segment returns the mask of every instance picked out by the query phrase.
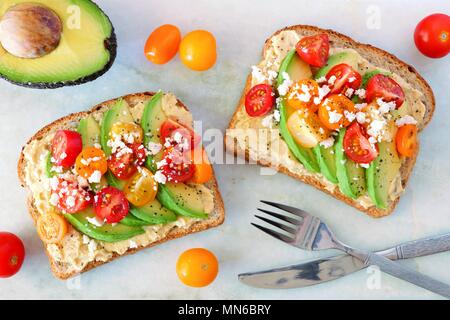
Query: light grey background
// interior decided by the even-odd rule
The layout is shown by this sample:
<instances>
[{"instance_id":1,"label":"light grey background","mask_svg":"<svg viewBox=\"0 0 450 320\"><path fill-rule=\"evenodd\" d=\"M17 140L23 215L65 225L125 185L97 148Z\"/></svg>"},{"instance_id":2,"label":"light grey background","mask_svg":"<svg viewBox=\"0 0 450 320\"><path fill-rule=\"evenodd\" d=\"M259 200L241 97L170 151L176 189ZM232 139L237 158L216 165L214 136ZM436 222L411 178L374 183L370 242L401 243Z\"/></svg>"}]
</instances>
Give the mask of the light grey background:
<instances>
[{"instance_id":1,"label":"light grey background","mask_svg":"<svg viewBox=\"0 0 450 320\"><path fill-rule=\"evenodd\" d=\"M251 227L250 223L259 199L268 199L294 204L316 214L329 223L343 241L363 249L375 250L407 241L450 231L450 211L448 204L450 186L449 107L450 59L431 60L419 55L412 40L414 26L423 16L436 12L450 12L450 3L446 1L322 1L280 1L258 0L196 1L98 0L99 4L111 18L116 29L119 46L117 60L109 72L94 82L78 86L46 91L26 89L0 81L0 134L2 141L0 164L0 229L17 233L25 241L27 256L23 268L15 277L0 281L0 299L24 298L103 299L121 298L252 299L366 298L370 299L397 298L430 299L438 296L386 275L381 276L381 289L369 290L367 286L368 274L364 271L334 282L309 288L284 291L259 290L240 284L237 280L238 273L300 262L334 252L308 253L279 243ZM239 98L251 65L258 63L264 40L281 27L295 24L309 24L336 30L361 41L386 49L416 67L433 87L437 102L435 118L421 136L422 149L408 188L394 215L380 220L375 220L312 188L283 175L261 176L259 166L216 165L216 170L226 209L226 223L219 228L182 238L116 261L81 276L80 281L63 282L55 279L50 272L47 259L25 206L26 192L19 186L16 174L16 164L21 147L39 128L69 113L86 109L102 101L133 92L162 89L172 91L190 107L196 119L204 119L204 128L212 127L225 129ZM144 41L154 28L166 22L178 25L183 33L203 27L216 35L219 50L217 66L207 72L197 73L186 69L178 58L163 66L156 66L146 61L143 52ZM175 263L179 254L190 247L205 247L214 251L220 261L220 272L216 281L206 289L187 288L179 282L175 273ZM409 266L450 284L450 252L407 262ZM380 29L368 29L369 15L378 10L380 14Z\"/></svg>"}]
</instances>

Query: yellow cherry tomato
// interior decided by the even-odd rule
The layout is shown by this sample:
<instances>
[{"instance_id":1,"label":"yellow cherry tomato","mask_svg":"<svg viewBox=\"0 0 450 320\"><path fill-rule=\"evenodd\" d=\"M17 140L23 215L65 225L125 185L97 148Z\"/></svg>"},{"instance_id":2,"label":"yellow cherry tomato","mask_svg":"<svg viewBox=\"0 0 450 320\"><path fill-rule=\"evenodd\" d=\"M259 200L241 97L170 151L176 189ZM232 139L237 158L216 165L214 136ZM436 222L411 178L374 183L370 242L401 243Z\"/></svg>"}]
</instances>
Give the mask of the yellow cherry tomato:
<instances>
[{"instance_id":1,"label":"yellow cherry tomato","mask_svg":"<svg viewBox=\"0 0 450 320\"><path fill-rule=\"evenodd\" d=\"M128 123L121 122L117 122L112 125L109 135L113 140L115 136L120 136L128 143L137 143L139 144L143 142L143 130L140 125L133 122L126 122Z\"/></svg>"},{"instance_id":2,"label":"yellow cherry tomato","mask_svg":"<svg viewBox=\"0 0 450 320\"><path fill-rule=\"evenodd\" d=\"M216 41L214 36L210 32L203 30L197 30L189 33L184 37L180 45L180 57L183 63L189 68L196 71L203 71L209 69L215 64L217 57Z\"/></svg>"},{"instance_id":3,"label":"yellow cherry tomato","mask_svg":"<svg viewBox=\"0 0 450 320\"><path fill-rule=\"evenodd\" d=\"M158 189L158 185L154 178L154 176L152 172L144 167L141 167L138 172L134 174L126 184L124 190L125 196L128 201L137 207L142 206L146 204L155 199Z\"/></svg>"},{"instance_id":4,"label":"yellow cherry tomato","mask_svg":"<svg viewBox=\"0 0 450 320\"><path fill-rule=\"evenodd\" d=\"M199 248L193 248L195 249L190 249L181 254L177 262L176 269L179 279L186 285L193 287L203 287L208 285L214 281L218 273L218 261L214 254L207 249Z\"/></svg>"},{"instance_id":5,"label":"yellow cherry tomato","mask_svg":"<svg viewBox=\"0 0 450 320\"><path fill-rule=\"evenodd\" d=\"M102 176L107 171L108 167L106 156L104 152L100 149L93 147L85 147L82 151L76 158L75 168L77 173L85 179L89 179L95 171L99 171Z\"/></svg>"},{"instance_id":6,"label":"yellow cherry tomato","mask_svg":"<svg viewBox=\"0 0 450 320\"><path fill-rule=\"evenodd\" d=\"M37 223L37 229L39 237L41 238L43 242L49 244L53 244L61 242L64 237L67 233L68 229L68 225L64 217L59 214L52 212L47 212L39 217Z\"/></svg>"},{"instance_id":7,"label":"yellow cherry tomato","mask_svg":"<svg viewBox=\"0 0 450 320\"><path fill-rule=\"evenodd\" d=\"M322 141L328 138L330 132L324 128L321 123L317 114L308 110L300 109L291 114L288 119L287 124L288 129L297 143L306 148L310 148L314 147Z\"/></svg>"},{"instance_id":8,"label":"yellow cherry tomato","mask_svg":"<svg viewBox=\"0 0 450 320\"><path fill-rule=\"evenodd\" d=\"M144 52L147 59L152 62L156 64L164 64L170 61L176 54L179 48L180 43L181 39L181 34L179 29L173 25L167 24L161 26L157 28L152 32L147 40L144 48Z\"/></svg>"}]
</instances>

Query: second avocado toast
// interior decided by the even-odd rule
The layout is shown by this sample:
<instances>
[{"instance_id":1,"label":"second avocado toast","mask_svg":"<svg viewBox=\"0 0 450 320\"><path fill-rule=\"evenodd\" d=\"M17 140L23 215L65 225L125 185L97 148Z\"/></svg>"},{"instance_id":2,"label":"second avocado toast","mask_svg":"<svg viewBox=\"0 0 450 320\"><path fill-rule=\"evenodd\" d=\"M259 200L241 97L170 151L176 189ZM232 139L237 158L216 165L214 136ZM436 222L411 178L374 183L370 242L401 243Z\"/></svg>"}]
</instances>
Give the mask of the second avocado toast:
<instances>
[{"instance_id":1,"label":"second avocado toast","mask_svg":"<svg viewBox=\"0 0 450 320\"><path fill-rule=\"evenodd\" d=\"M99 104L90 111L73 114L58 120L40 130L24 147L18 163L18 172L22 185L29 190L29 211L36 224L41 237L51 238L53 234L46 234L47 228L41 221L55 222L63 216L72 225L60 242L44 241L53 273L59 278L65 279L110 261L120 256L179 237L220 225L224 219L224 207L213 172L209 173L208 180L192 176L185 183L181 183L181 175L176 175L175 180L170 178L167 163L169 159L166 153L173 154L178 142L184 141L182 135L192 133L192 116L184 105L172 95L159 92L133 94ZM126 155L128 149L132 154L136 150L127 143L136 141L127 129L141 127L144 134L142 144L137 150L146 149L145 163L133 174L131 179L126 180L122 165L115 166L108 164L108 170L101 175L100 165L83 180L82 174L89 165L100 162L103 152L110 159ZM66 169L56 158L54 144L55 137L63 133L75 135L75 129L79 132L83 145L81 155L89 151L92 156L83 158ZM99 217L97 204L102 190L110 190L108 196L114 197L116 190L124 190L129 200L129 213L124 217L105 216L104 222ZM142 178L151 175L153 187L158 182L156 198L144 204L141 200L146 193L128 192L143 182L129 184L135 176ZM162 128L167 123L177 128L171 132L175 140L167 138L161 142ZM78 195L84 194L83 201L88 200L82 209ZM65 154L59 161L66 161L71 155ZM77 192L64 190L75 186ZM196 139L194 148L202 148ZM209 162L205 154L201 161Z\"/></svg>"},{"instance_id":2,"label":"second avocado toast","mask_svg":"<svg viewBox=\"0 0 450 320\"><path fill-rule=\"evenodd\" d=\"M415 132L422 130L431 120L435 106L433 92L427 83L413 68L387 52L369 45L359 43L337 32L304 25L298 25L279 30L266 41L262 60L248 77L244 92L229 125L225 140L227 150L237 155L256 161L262 165L272 167L319 189L374 217L386 216L393 212L406 185L416 160L419 147L411 148L409 156L401 156L397 150L399 146L396 135L402 127L412 129L410 134L415 137ZM306 43L329 38L329 56L322 67L312 67L299 56L301 39ZM365 96L367 87L379 85L375 80L386 83L400 92L401 104L378 96L371 101ZM248 99L256 90L266 90L275 104L275 90L279 91L275 109L269 110L262 103L249 114ZM362 161L356 163L349 158L349 150L355 146L350 138L360 136L367 146L365 153L352 155ZM261 141L251 145L251 138L256 134L267 143L260 149ZM338 85L343 85L345 75L348 81L341 92L333 92ZM371 155L375 154L372 158L363 160ZM323 126L324 118L327 126Z\"/></svg>"}]
</instances>

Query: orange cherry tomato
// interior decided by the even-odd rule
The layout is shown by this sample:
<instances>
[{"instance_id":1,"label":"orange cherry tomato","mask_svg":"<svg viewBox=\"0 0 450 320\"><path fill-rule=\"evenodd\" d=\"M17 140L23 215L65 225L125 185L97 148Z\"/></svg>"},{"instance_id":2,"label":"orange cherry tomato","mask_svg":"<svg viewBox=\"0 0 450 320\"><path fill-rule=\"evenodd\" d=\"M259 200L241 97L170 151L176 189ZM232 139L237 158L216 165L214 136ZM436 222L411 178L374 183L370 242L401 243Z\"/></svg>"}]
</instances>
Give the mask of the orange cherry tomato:
<instances>
[{"instance_id":1,"label":"orange cherry tomato","mask_svg":"<svg viewBox=\"0 0 450 320\"><path fill-rule=\"evenodd\" d=\"M214 281L218 273L218 261L214 254L207 249L199 248L195 248L186 251L180 255L177 262L176 269L179 279L185 284L192 287L203 287L208 285Z\"/></svg>"},{"instance_id":2,"label":"orange cherry tomato","mask_svg":"<svg viewBox=\"0 0 450 320\"><path fill-rule=\"evenodd\" d=\"M316 113L311 112L308 110L300 109L292 113L289 117L286 124L289 131L297 143L306 148L313 148L321 142L329 137L329 131L323 127Z\"/></svg>"},{"instance_id":3,"label":"orange cherry tomato","mask_svg":"<svg viewBox=\"0 0 450 320\"><path fill-rule=\"evenodd\" d=\"M213 170L208 158L207 154L203 148L197 148L192 150L190 156L195 166L195 171L193 177L188 181L190 182L200 184L208 182L212 178L213 174Z\"/></svg>"},{"instance_id":4,"label":"orange cherry tomato","mask_svg":"<svg viewBox=\"0 0 450 320\"><path fill-rule=\"evenodd\" d=\"M408 124L403 126L398 129L396 136L396 142L397 150L402 156L409 157L413 156L417 148L418 143L417 140L417 126L412 124Z\"/></svg>"},{"instance_id":5,"label":"orange cherry tomato","mask_svg":"<svg viewBox=\"0 0 450 320\"><path fill-rule=\"evenodd\" d=\"M82 151L77 157L75 165L76 171L79 175L86 179L90 178L94 172L99 171L101 175L105 174L108 168L108 165L105 153L100 149L93 147L85 147Z\"/></svg>"},{"instance_id":6,"label":"orange cherry tomato","mask_svg":"<svg viewBox=\"0 0 450 320\"><path fill-rule=\"evenodd\" d=\"M179 51L182 62L189 68L196 71L204 71L210 68L215 64L217 57L216 41L214 35L205 30L195 30L186 35L181 42Z\"/></svg>"},{"instance_id":7,"label":"orange cherry tomato","mask_svg":"<svg viewBox=\"0 0 450 320\"><path fill-rule=\"evenodd\" d=\"M319 96L319 87L317 82L311 79L303 79L293 84L289 90L286 96L286 106L296 109L308 108L310 111L315 112L317 111L318 105L314 103L314 98Z\"/></svg>"},{"instance_id":8,"label":"orange cherry tomato","mask_svg":"<svg viewBox=\"0 0 450 320\"><path fill-rule=\"evenodd\" d=\"M319 107L318 114L320 120L325 127L331 130L337 130L343 126L345 127L349 126L351 122L347 119L345 111L351 113L355 113L356 109L354 103L344 95L331 95L324 100Z\"/></svg>"},{"instance_id":9,"label":"orange cherry tomato","mask_svg":"<svg viewBox=\"0 0 450 320\"><path fill-rule=\"evenodd\" d=\"M138 207L146 204L155 199L157 192L158 188L158 184L155 180L152 172L144 167L141 167L138 172L134 174L131 178L126 184L124 188L125 197L129 202Z\"/></svg>"},{"instance_id":10,"label":"orange cherry tomato","mask_svg":"<svg viewBox=\"0 0 450 320\"><path fill-rule=\"evenodd\" d=\"M171 60L176 54L179 48L180 43L181 39L181 34L179 29L173 25L167 24L159 27L154 30L150 35L146 42L144 49L144 53L148 60L156 64L164 64Z\"/></svg>"},{"instance_id":11,"label":"orange cherry tomato","mask_svg":"<svg viewBox=\"0 0 450 320\"><path fill-rule=\"evenodd\" d=\"M62 215L52 212L47 212L39 217L37 223L37 228L38 234L42 241L47 244L53 244L61 242L67 233L68 229L68 225L66 221Z\"/></svg>"}]
</instances>

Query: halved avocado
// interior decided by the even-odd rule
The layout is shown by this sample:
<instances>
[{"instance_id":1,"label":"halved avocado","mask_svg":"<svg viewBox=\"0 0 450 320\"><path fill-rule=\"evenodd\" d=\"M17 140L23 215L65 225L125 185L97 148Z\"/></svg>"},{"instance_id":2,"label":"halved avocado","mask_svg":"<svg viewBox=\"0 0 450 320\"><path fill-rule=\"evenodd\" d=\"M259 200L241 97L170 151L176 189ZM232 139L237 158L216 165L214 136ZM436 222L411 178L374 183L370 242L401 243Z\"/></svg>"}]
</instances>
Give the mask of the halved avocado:
<instances>
[{"instance_id":1,"label":"halved avocado","mask_svg":"<svg viewBox=\"0 0 450 320\"><path fill-rule=\"evenodd\" d=\"M116 38L112 24L108 17L96 4L89 0L2 0L0 4L0 63L0 76L8 81L21 86L44 89L81 84L95 79L105 73L111 66L115 60L117 47Z\"/></svg>"},{"instance_id":2,"label":"halved avocado","mask_svg":"<svg viewBox=\"0 0 450 320\"><path fill-rule=\"evenodd\" d=\"M92 146L96 144L100 144L100 127L96 120L94 119L92 115L89 115L88 117L81 119L77 129L77 131L82 137L82 139L83 147Z\"/></svg>"}]
</instances>

